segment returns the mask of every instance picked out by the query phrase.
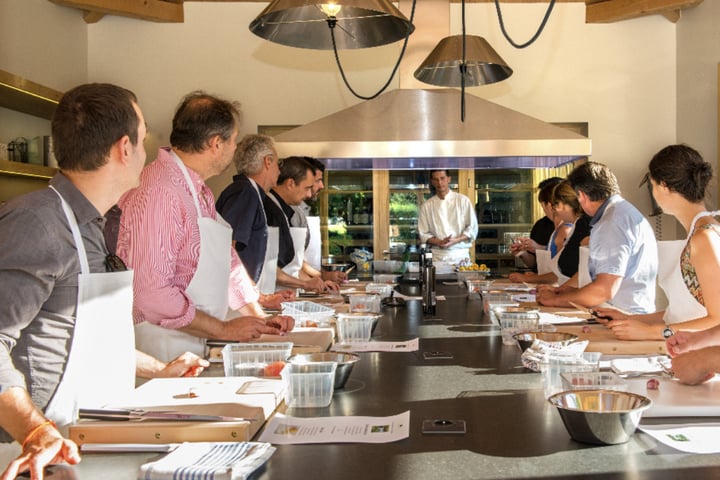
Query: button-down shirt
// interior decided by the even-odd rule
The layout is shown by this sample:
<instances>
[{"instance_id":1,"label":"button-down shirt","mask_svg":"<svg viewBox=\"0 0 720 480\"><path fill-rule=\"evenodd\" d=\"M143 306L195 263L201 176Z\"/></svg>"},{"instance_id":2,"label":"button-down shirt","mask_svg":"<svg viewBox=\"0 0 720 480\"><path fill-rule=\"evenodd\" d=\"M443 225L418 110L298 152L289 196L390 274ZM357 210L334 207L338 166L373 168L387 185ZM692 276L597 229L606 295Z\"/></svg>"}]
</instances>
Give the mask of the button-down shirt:
<instances>
[{"instance_id":1,"label":"button-down shirt","mask_svg":"<svg viewBox=\"0 0 720 480\"><path fill-rule=\"evenodd\" d=\"M421 243L425 243L432 237L443 239L449 236L456 237L464 235L469 239L449 247L453 250L467 249L471 248L478 232L477 218L472 204L468 198L464 195L449 191L445 198L441 200L436 194L421 205L418 220L418 231Z\"/></svg>"},{"instance_id":2,"label":"button-down shirt","mask_svg":"<svg viewBox=\"0 0 720 480\"><path fill-rule=\"evenodd\" d=\"M77 248L58 196L54 191L46 188L10 200L0 210L0 393L13 386L27 389L35 405L42 409L46 408L59 382L66 363L72 337L77 306L79 263ZM103 236L104 219L97 210L63 174L59 173L50 182L69 204L76 217L86 250L91 273L105 272L105 257L107 253ZM9 437L0 428L0 441L10 441Z\"/></svg>"},{"instance_id":3,"label":"button-down shirt","mask_svg":"<svg viewBox=\"0 0 720 480\"><path fill-rule=\"evenodd\" d=\"M590 253L589 268L590 275L593 280L601 273L622 277L622 281L616 295L607 303L633 313L647 313L655 311L655 290L657 271L657 245L652 228L643 215L630 203L618 195L612 195L596 213L590 223L592 227L589 246Z\"/></svg>"},{"instance_id":4,"label":"button-down shirt","mask_svg":"<svg viewBox=\"0 0 720 480\"><path fill-rule=\"evenodd\" d=\"M167 149L160 149L157 159L142 171L140 187L125 194L119 204L122 211L117 254L135 271L134 284L134 305L133 312L135 324L145 321L167 328L179 328L189 325L195 317L195 306L187 295L186 290L196 271L200 252L200 236L197 211L190 190L180 169L173 160L174 153ZM231 267L229 289L229 306L236 310L259 299L259 293L235 251L229 243L228 248L231 252ZM213 194L199 175L191 169L187 170L198 194L202 217L217 218Z\"/></svg>"}]
</instances>

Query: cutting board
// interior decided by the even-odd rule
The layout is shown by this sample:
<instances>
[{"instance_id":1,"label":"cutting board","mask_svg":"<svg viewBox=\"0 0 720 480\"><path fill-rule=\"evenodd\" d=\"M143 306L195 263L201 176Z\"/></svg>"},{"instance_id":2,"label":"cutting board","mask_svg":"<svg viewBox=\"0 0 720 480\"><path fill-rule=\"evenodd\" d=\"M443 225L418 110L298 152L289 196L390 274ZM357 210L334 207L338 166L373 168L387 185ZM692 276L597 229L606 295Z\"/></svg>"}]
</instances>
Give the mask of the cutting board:
<instances>
[{"instance_id":1,"label":"cutting board","mask_svg":"<svg viewBox=\"0 0 720 480\"><path fill-rule=\"evenodd\" d=\"M600 324L588 325L591 331L588 333L583 333L583 326L577 325L558 325L557 330L574 334L578 336L580 340L588 340L589 343L586 351L617 355L622 354L667 354L665 340L620 340L616 338L612 331Z\"/></svg>"},{"instance_id":2,"label":"cutting board","mask_svg":"<svg viewBox=\"0 0 720 480\"><path fill-rule=\"evenodd\" d=\"M284 383L278 379L260 379L252 377L195 377L182 378L153 379L136 389L132 394L108 407L133 408L148 410L254 418L255 422L116 421L80 420L69 428L69 437L80 445L86 443L175 443L187 441L246 441L251 439L284 398Z\"/></svg>"},{"instance_id":3,"label":"cutting board","mask_svg":"<svg viewBox=\"0 0 720 480\"><path fill-rule=\"evenodd\" d=\"M284 335L262 335L258 340L252 343L272 343L293 342L292 354L323 352L327 351L333 343L335 332L334 328L319 328L299 327ZM224 343L221 341L214 341L213 346L208 347L208 360L212 362L222 362L222 346L214 346Z\"/></svg>"},{"instance_id":4,"label":"cutting board","mask_svg":"<svg viewBox=\"0 0 720 480\"><path fill-rule=\"evenodd\" d=\"M676 380L665 377L659 378L660 384L657 390L650 390L646 388L648 377L642 377L626 379L629 391L648 397L653 401L652 406L644 412L643 417L703 417L707 416L720 417L720 403L718 399L720 395L720 376L716 376L712 381L699 385L694 386L681 384Z\"/></svg>"}]
</instances>

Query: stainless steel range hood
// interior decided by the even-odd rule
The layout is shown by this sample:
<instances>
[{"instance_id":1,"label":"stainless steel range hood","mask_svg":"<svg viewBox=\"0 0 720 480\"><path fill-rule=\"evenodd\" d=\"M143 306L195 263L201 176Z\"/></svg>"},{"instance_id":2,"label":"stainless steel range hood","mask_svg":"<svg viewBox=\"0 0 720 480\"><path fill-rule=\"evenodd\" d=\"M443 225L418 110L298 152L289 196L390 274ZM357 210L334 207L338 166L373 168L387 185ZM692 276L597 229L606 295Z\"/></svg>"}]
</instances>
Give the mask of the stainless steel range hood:
<instances>
[{"instance_id":1,"label":"stainless steel range hood","mask_svg":"<svg viewBox=\"0 0 720 480\"><path fill-rule=\"evenodd\" d=\"M533 168L554 167L591 155L591 142L589 138L466 93L465 122L460 122L460 91L455 89L398 89L275 136L276 144L280 156L300 155L316 157L324 161L330 170L348 169L509 168Z\"/></svg>"}]
</instances>

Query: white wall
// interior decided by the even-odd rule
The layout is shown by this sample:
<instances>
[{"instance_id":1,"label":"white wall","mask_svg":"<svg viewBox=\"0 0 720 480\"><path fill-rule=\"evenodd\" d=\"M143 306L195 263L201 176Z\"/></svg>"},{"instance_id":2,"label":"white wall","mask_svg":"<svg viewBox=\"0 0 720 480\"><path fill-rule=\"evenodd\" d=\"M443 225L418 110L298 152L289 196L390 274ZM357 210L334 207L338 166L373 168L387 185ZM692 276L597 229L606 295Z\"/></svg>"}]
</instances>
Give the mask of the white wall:
<instances>
[{"instance_id":1,"label":"white wall","mask_svg":"<svg viewBox=\"0 0 720 480\"><path fill-rule=\"evenodd\" d=\"M707 0L695 8L686 10L677 28L677 123L678 141L689 144L695 148L713 165L716 176L707 205L713 209L718 208L717 175L719 170L718 157L718 66L720 60L720 29L718 25L720 18L720 2Z\"/></svg>"},{"instance_id":2,"label":"white wall","mask_svg":"<svg viewBox=\"0 0 720 480\"><path fill-rule=\"evenodd\" d=\"M79 11L58 6L46 0L1 0L0 5L0 69L4 70L32 81L60 91L65 91L73 86L87 81L87 28ZM0 108L0 142L6 142L18 136L31 137L50 134L49 121L32 116Z\"/></svg>"}]
</instances>

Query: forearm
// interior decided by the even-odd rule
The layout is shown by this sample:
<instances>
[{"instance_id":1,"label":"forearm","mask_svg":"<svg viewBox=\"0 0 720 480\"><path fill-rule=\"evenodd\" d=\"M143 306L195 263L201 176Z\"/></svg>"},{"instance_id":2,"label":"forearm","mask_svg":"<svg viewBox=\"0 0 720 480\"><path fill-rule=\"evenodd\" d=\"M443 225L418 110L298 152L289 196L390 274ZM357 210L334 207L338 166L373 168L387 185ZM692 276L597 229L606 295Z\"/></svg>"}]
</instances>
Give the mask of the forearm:
<instances>
[{"instance_id":1,"label":"forearm","mask_svg":"<svg viewBox=\"0 0 720 480\"><path fill-rule=\"evenodd\" d=\"M16 440L21 444L32 430L47 421L46 417L33 403L28 393L24 388L16 387L9 388L0 395L0 426L12 436Z\"/></svg>"},{"instance_id":2,"label":"forearm","mask_svg":"<svg viewBox=\"0 0 720 480\"><path fill-rule=\"evenodd\" d=\"M165 368L166 364L155 358L143 352L136 350L136 376L142 378L154 378L158 372Z\"/></svg>"},{"instance_id":3,"label":"forearm","mask_svg":"<svg viewBox=\"0 0 720 480\"><path fill-rule=\"evenodd\" d=\"M294 288L303 288L304 282L298 278L292 276L283 271L280 267L277 270L276 283L285 287Z\"/></svg>"}]
</instances>

